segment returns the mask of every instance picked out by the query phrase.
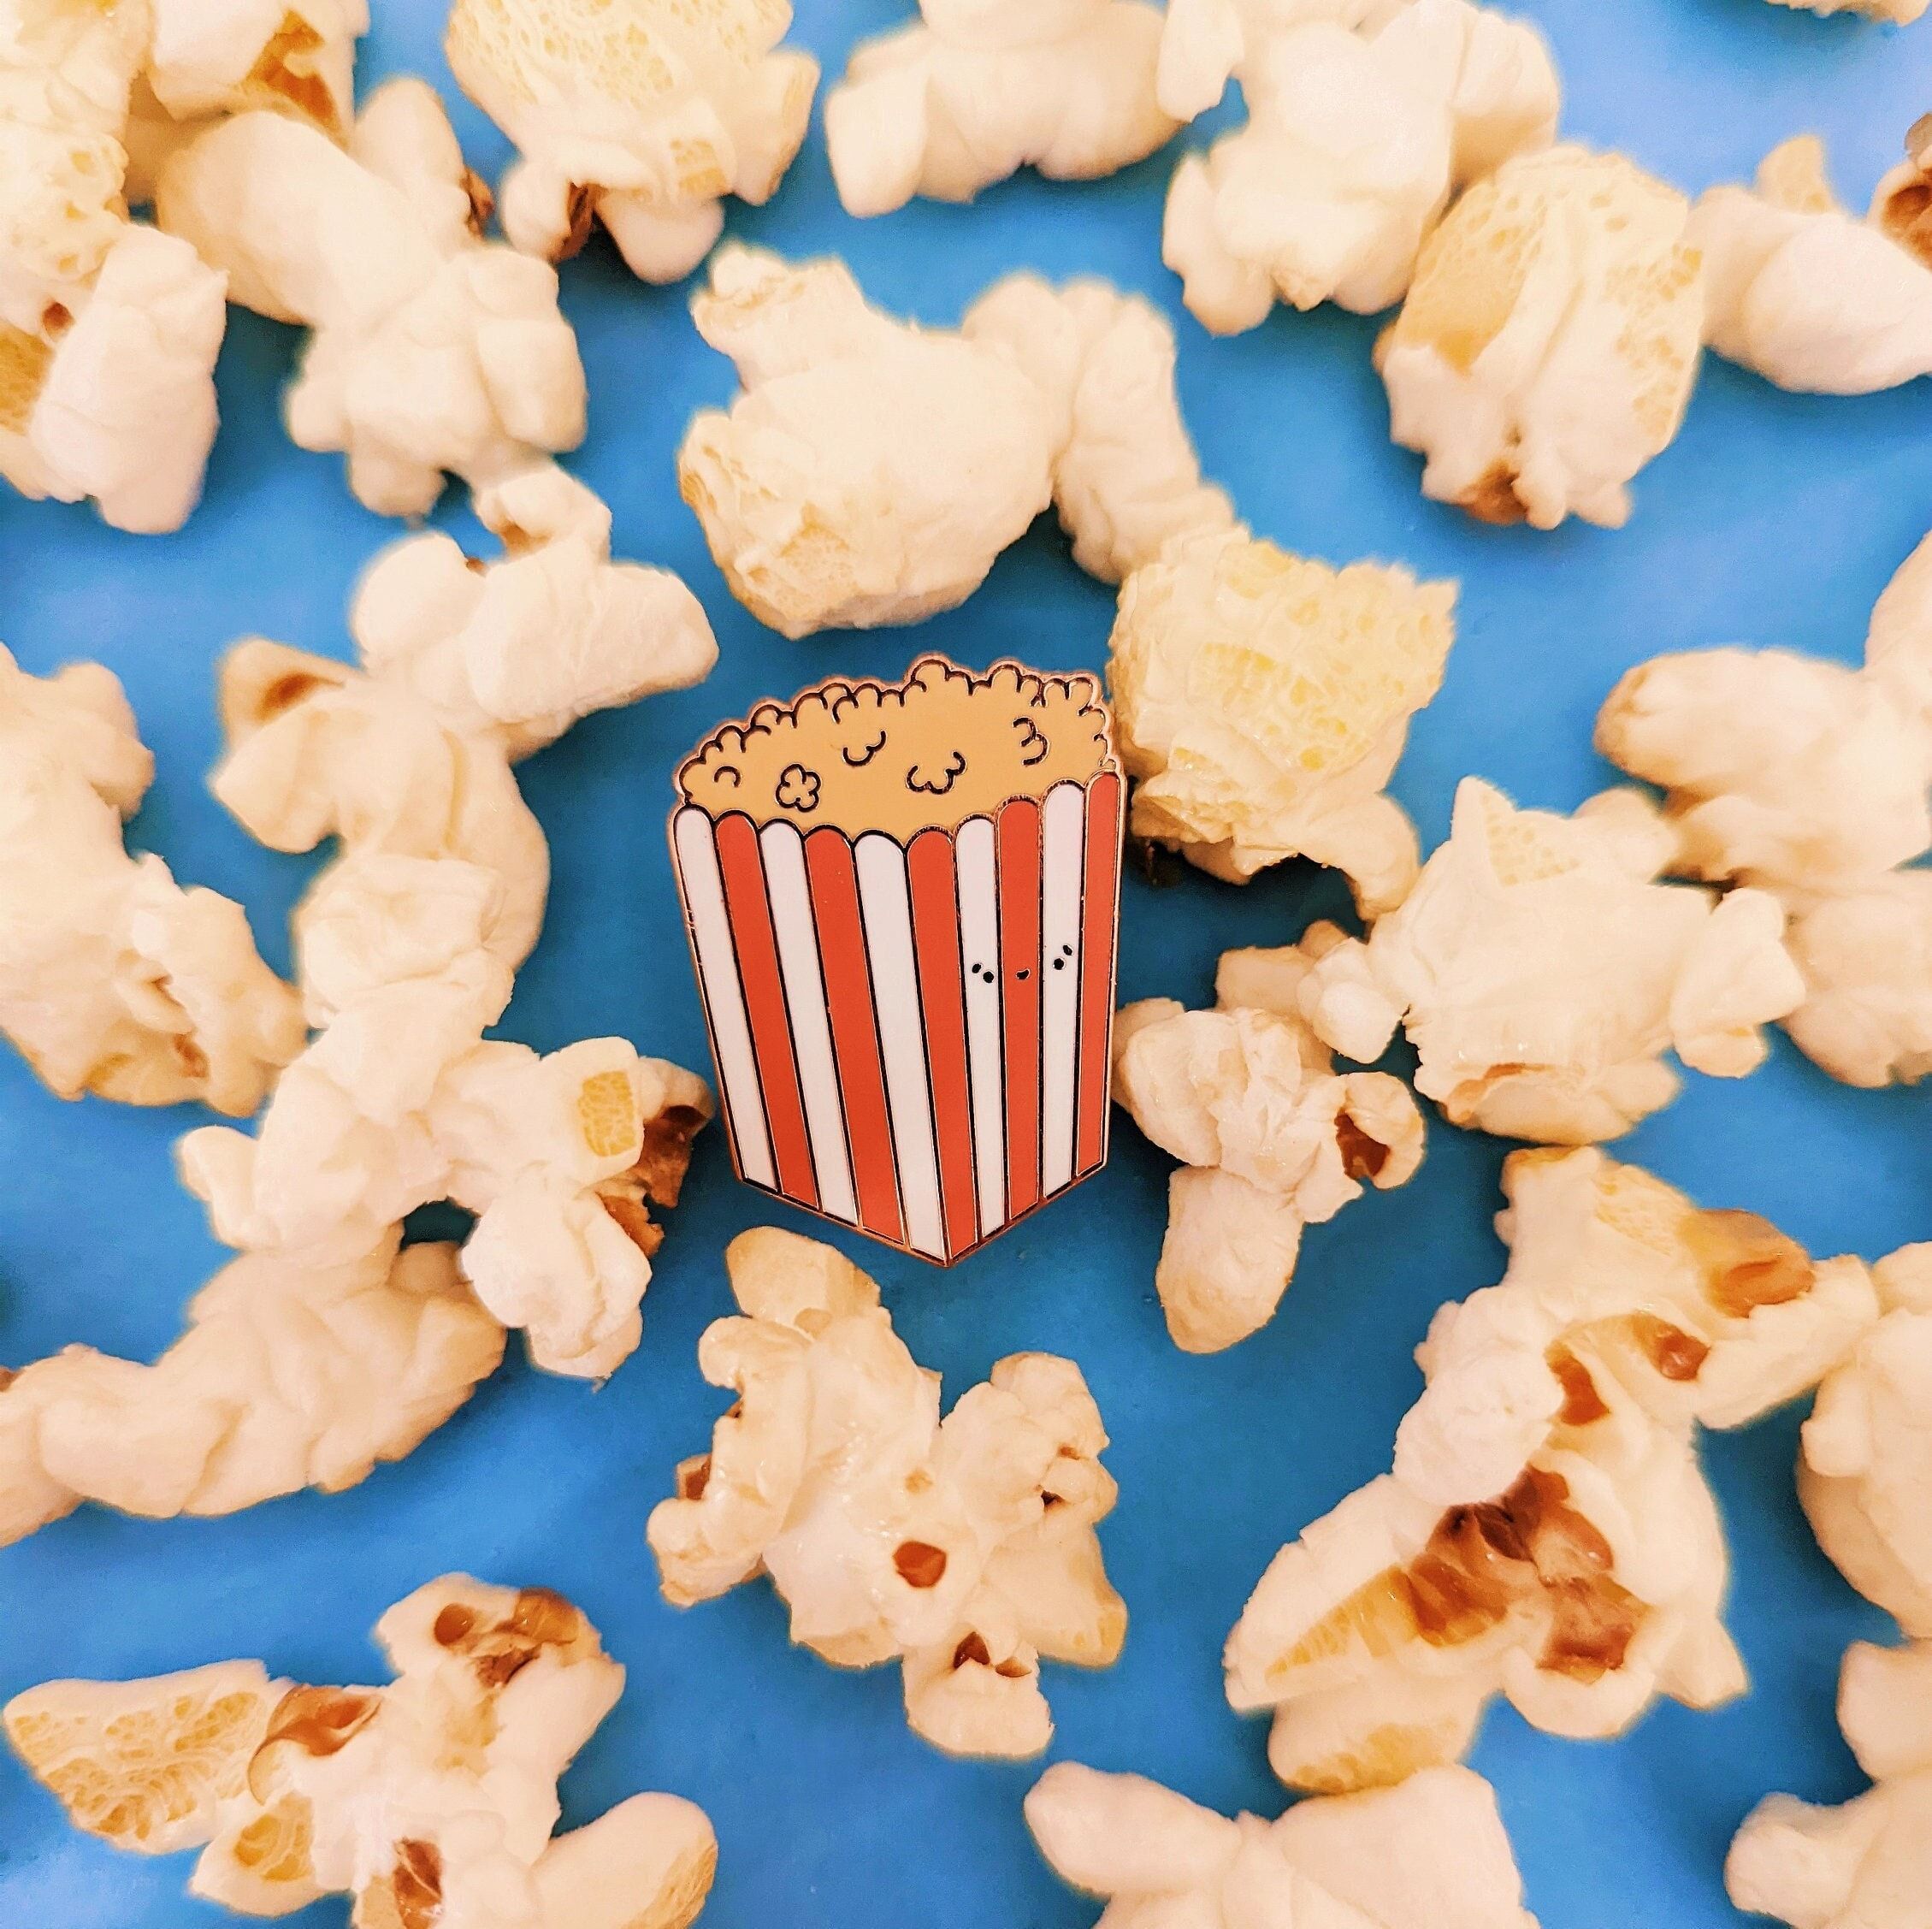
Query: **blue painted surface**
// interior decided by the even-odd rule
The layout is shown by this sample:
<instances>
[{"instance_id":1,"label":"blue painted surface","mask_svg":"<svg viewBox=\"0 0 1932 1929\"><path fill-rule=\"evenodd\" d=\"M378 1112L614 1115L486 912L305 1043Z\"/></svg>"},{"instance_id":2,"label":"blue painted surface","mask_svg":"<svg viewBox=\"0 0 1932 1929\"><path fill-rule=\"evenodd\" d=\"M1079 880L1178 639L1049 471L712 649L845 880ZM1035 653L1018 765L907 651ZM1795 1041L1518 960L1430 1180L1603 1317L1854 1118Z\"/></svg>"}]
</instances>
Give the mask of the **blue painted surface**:
<instances>
[{"instance_id":1,"label":"blue painted surface","mask_svg":"<svg viewBox=\"0 0 1932 1929\"><path fill-rule=\"evenodd\" d=\"M905 1731L894 1670L846 1676L785 1645L781 1607L759 1586L685 1614L660 1602L641 1526L722 1405L694 1368L697 1334L728 1306L720 1250L765 1210L731 1180L719 1137L707 1138L648 1298L643 1350L601 1391L510 1367L412 1458L343 1497L297 1496L227 1521L151 1524L90 1510L0 1555L0 1695L55 1675L132 1676L244 1654L306 1680L355 1682L375 1667L364 1632L387 1603L445 1569L557 1587L582 1603L630 1672L629 1693L564 1783L568 1821L647 1786L698 1798L722 1838L713 1929L1073 1929L1093 1917L1034 1857L1018 1808L1034 1768L946 1762ZM1441 698L1420 719L1395 787L1432 843L1444 834L1456 778L1479 771L1527 802L1569 808L1610 777L1589 750L1590 719L1618 672L1657 650L1743 640L1855 659L1871 600L1932 520L1932 385L1856 402L1787 397L1719 363L1707 365L1683 435L1642 477L1628 530L1486 531L1419 497L1415 459L1389 446L1368 322L1326 311L1216 343L1186 318L1159 259L1160 205L1172 153L1092 188L1016 180L968 210L924 206L863 225L840 214L817 134L773 207L733 215L734 231L791 252L842 251L882 304L944 323L1006 269L1101 273L1152 295L1179 321L1183 397L1207 465L1260 531L1332 561L1374 554L1462 579L1461 632ZM1202 1360L1172 1349L1152 1290L1167 1163L1123 1126L1106 1175L949 1275L857 1243L913 1351L958 1393L1007 1351L1046 1347L1081 1360L1108 1422L1122 1498L1104 1542L1133 1620L1123 1660L1107 1675L1049 1669L1058 1754L1155 1775L1219 1808L1276 1808L1261 1726L1231 1714L1220 1695L1219 1647L1275 1547L1385 1464L1394 1426L1419 1385L1409 1353L1437 1305L1492 1281L1499 1144L1439 1127L1419 1180L1313 1233L1282 1314L1244 1348ZM896 675L918 650L1098 667L1113 607L1043 524L964 609L918 630L788 644L730 600L676 492L671 457L690 411L731 393L731 371L690 329L682 291L638 287L597 246L564 276L592 380L592 436L574 466L614 505L619 553L676 568L704 598L724 650L707 686L586 723L522 771L556 860L549 923L501 1030L544 1049L608 1031L696 1065L705 1047L666 866L664 825L672 761L717 719L833 671ZM237 313L221 368L224 425L203 512L181 536L139 540L0 492L0 633L32 671L94 655L125 679L160 771L133 840L249 906L266 953L286 965L285 917L314 864L261 853L208 796L216 654L248 631L340 654L346 592L393 527L356 508L333 461L292 450L275 414L294 335ZM1817 1553L1792 1494L1795 1412L1708 1448L1737 1566L1732 1621L1756 1678L1752 1695L1715 1716L1663 1707L1618 1744L1569 1745L1495 1713L1474 1760L1497 1784L1536 1909L1549 1929L1709 1929L1734 1921L1718 1875L1730 1831L1768 1788L1839 1800L1861 1785L1830 1716L1840 1650L1883 1629ZM1533 0L1568 78L1569 132L1628 151L1690 189L1746 174L1772 143L1806 126L1828 133L1846 197L1861 202L1932 95L1932 21L1904 33L1735 0ZM222 1255L170 1171L171 1140L198 1117L57 1102L0 1052L0 1356L21 1362L74 1340L150 1358ZM1783 1044L1746 1084L1701 1080L1619 1148L1705 1200L1766 1211L1815 1251L1876 1254L1932 1233L1927 1096L1838 1089ZM145 1864L75 1835L15 1765L0 1760L0 1923L20 1929L188 1929L220 1914L185 1898L186 1859ZM1335 880L1293 867L1241 892L1194 876L1161 898L1131 885L1125 914L1122 995L1204 996L1223 945L1285 940L1342 902ZM442 70L437 0L381 0L362 74ZM836 72L850 40L897 20L895 0L800 0L796 36ZM501 143L464 108L471 158L493 171ZM336 1902L298 1919L340 1925Z\"/></svg>"}]
</instances>

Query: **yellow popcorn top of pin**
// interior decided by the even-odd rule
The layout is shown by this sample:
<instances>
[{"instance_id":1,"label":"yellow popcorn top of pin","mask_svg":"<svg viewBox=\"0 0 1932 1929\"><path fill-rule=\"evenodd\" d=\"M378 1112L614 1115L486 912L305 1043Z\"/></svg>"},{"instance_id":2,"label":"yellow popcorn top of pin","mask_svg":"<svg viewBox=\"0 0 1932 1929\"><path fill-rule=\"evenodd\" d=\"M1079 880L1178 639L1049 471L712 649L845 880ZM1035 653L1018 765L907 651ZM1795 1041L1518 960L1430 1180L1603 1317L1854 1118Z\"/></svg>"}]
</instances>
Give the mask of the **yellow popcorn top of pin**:
<instances>
[{"instance_id":1,"label":"yellow popcorn top of pin","mask_svg":"<svg viewBox=\"0 0 1932 1929\"><path fill-rule=\"evenodd\" d=\"M790 705L761 704L745 721L725 724L681 767L677 783L685 799L718 815L739 810L759 825L788 820L803 830L830 825L854 836L875 830L904 840L926 828L949 829L1017 796L1040 796L1059 782L1084 783L1114 766L1108 719L1097 680L1088 674L1042 675L1006 661L979 675L936 656L921 660L896 685L833 680L810 689Z\"/></svg>"}]
</instances>

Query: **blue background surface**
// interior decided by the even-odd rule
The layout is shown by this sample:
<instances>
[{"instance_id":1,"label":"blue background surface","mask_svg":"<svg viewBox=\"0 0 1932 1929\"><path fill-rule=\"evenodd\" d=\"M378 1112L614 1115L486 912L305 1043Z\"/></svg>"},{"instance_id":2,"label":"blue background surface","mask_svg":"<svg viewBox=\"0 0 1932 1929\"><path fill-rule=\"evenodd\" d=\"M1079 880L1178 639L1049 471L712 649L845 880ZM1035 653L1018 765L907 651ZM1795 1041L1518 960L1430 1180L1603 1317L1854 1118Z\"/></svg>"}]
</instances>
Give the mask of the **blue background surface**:
<instances>
[{"instance_id":1,"label":"blue background surface","mask_svg":"<svg viewBox=\"0 0 1932 1929\"><path fill-rule=\"evenodd\" d=\"M601 1391L511 1365L411 1459L336 1499L304 1494L227 1520L151 1524L90 1509L0 1555L0 1696L55 1675L132 1676L243 1655L311 1682L379 1678L365 1632L386 1605L446 1569L558 1588L582 1604L629 1671L629 1693L564 1784L569 1824L642 1787L674 1790L706 1806L723 1846L710 1929L1074 1929L1094 1917L1034 1856L1019 1807L1037 1767L948 1762L906 1731L895 1669L848 1676L786 1647L782 1607L762 1585L683 1614L662 1604L641 1529L679 1457L701 1450L723 1400L695 1373L696 1337L728 1305L722 1246L771 1211L734 1182L720 1133L708 1134L657 1270L641 1352ZM818 132L772 207L732 213L732 231L791 252L841 251L882 305L945 323L1002 271L1097 272L1151 295L1178 319L1183 399L1206 465L1259 531L1334 562L1370 554L1462 580L1459 636L1441 698L1420 718L1394 790L1435 843L1459 776L1480 772L1525 802L1568 808L1611 778L1589 749L1591 719L1619 672L1657 651L1743 640L1856 660L1871 601L1932 521L1932 382L1862 401L1792 397L1712 361L1679 441L1638 480L1636 518L1625 532L1487 530L1419 497L1416 459L1389 446L1368 321L1325 311L1214 342L1186 317L1159 258L1160 208L1173 151L1093 187L1016 180L966 210L924 205L866 224L842 216ZM1238 1351L1191 1359L1168 1343L1152 1288L1168 1163L1123 1124L1106 1175L948 1275L855 1240L913 1350L958 1393L1011 1350L1055 1349L1083 1364L1111 1430L1121 1503L1102 1535L1133 1619L1123 1660L1108 1674L1049 1669L1057 1755L1151 1774L1219 1808L1278 1809L1263 1737L1221 1698L1220 1645L1274 1548L1387 1462L1394 1426L1420 1384L1409 1353L1435 1307L1498 1276L1491 1219L1503 1145L1437 1124L1420 1178L1312 1233L1281 1314ZM585 723L521 772L555 857L549 923L501 1030L545 1050L605 1032L702 1065L703 1033L667 870L664 826L672 762L718 719L835 671L893 675L928 647L977 665L1011 652L1047 666L1102 666L1114 605L1043 522L965 608L915 630L784 642L730 599L676 491L672 456L691 411L730 397L733 375L690 328L683 292L635 285L600 243L563 277L591 378L592 435L572 465L613 504L619 553L676 568L704 599L724 654L708 685ZM133 841L248 905L265 953L287 966L286 916L316 864L261 852L209 797L217 654L250 631L340 655L349 586L395 528L354 506L335 460L297 453L275 415L296 335L235 311L220 370L224 423L202 512L180 536L145 540L0 492L0 634L32 672L91 655L122 676L160 769ZM1568 1744L1493 1713L1473 1760L1493 1782L1545 1929L1711 1929L1733 1921L1719 1871L1734 1825L1767 1789L1837 1801L1862 1785L1831 1717L1840 1649L1888 1628L1816 1551L1791 1491L1798 1412L1708 1446L1737 1571L1731 1620L1755 1676L1750 1697L1710 1716L1663 1706L1619 1743ZM1772 143L1806 127L1829 135L1840 191L1860 206L1932 95L1932 19L1905 33L1736 0L1531 0L1567 78L1569 134L1624 150L1689 190L1746 174ZM224 1257L170 1171L171 1141L199 1117L57 1101L0 1052L0 1357L19 1364L72 1340L151 1358L176 1334L184 1303ZM1741 1085L1689 1078L1683 1098L1617 1148L1708 1202L1763 1210L1817 1251L1874 1255L1932 1234L1928 1096L1837 1088L1780 1038L1769 1067ZM11 1760L0 1760L0 1924L30 1929L185 1929L223 1918L183 1896L189 1861L140 1861L79 1836ZM1293 866L1239 891L1194 875L1163 894L1128 887L1121 993L1204 999L1222 946L1286 941L1345 901L1335 879ZM446 86L438 0L379 0L361 75L422 70ZM795 37L837 74L850 41L900 20L896 0L801 0ZM502 143L459 104L471 159L493 175ZM298 1920L340 1925L334 1901Z\"/></svg>"}]
</instances>

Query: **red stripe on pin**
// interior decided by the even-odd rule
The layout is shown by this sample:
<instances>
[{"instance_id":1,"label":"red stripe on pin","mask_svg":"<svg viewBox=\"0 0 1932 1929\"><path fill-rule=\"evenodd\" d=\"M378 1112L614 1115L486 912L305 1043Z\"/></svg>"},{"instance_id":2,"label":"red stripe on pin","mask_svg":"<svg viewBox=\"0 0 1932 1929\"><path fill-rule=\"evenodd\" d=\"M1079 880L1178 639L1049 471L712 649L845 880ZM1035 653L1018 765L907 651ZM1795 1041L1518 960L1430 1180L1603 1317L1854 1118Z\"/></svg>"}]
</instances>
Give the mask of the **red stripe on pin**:
<instances>
[{"instance_id":1,"label":"red stripe on pin","mask_svg":"<svg viewBox=\"0 0 1932 1929\"><path fill-rule=\"evenodd\" d=\"M772 920L756 831L748 818L735 812L717 822L715 842L771 1138L780 1191L816 1210L818 1197Z\"/></svg>"},{"instance_id":2,"label":"red stripe on pin","mask_svg":"<svg viewBox=\"0 0 1932 1929\"><path fill-rule=\"evenodd\" d=\"M828 1009L846 1117L860 1221L867 1232L899 1245L905 1240L894 1164L892 1138L853 848L839 831L820 827L805 838L806 861L818 931Z\"/></svg>"},{"instance_id":3,"label":"red stripe on pin","mask_svg":"<svg viewBox=\"0 0 1932 1929\"><path fill-rule=\"evenodd\" d=\"M1004 1018L1008 1218L1016 1218L1037 1204L1040 1197L1041 944L1041 878L1040 805L1022 798L1005 804L999 816L998 883Z\"/></svg>"},{"instance_id":4,"label":"red stripe on pin","mask_svg":"<svg viewBox=\"0 0 1932 1929\"><path fill-rule=\"evenodd\" d=\"M914 837L907 854L912 910L929 1066L948 1258L956 1257L976 1242L978 1221L973 1178L973 1150L964 989L953 840L949 833L934 829Z\"/></svg>"}]
</instances>

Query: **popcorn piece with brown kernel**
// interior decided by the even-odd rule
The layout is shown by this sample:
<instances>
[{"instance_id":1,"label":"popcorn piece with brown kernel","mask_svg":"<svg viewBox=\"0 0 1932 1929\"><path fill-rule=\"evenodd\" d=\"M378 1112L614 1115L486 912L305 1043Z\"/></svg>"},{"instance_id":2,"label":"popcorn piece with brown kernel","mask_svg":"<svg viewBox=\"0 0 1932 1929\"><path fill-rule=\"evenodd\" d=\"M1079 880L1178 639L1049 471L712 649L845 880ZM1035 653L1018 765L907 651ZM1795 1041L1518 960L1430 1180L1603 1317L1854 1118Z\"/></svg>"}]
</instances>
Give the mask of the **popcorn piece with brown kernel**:
<instances>
[{"instance_id":1,"label":"popcorn piece with brown kernel","mask_svg":"<svg viewBox=\"0 0 1932 1929\"><path fill-rule=\"evenodd\" d=\"M1805 987L1782 941L1784 911L1775 897L1751 889L1724 896L1658 880L1674 865L1675 831L1636 791L1606 791L1568 816L1519 808L1474 777L1458 787L1449 839L1429 857L1412 892L1363 939L1332 945L1301 989L1301 1006L1315 1032L1340 1054L1364 1063L1380 1056L1400 1024L1421 1055L1415 1087L1439 1103L1450 1121L1506 1136L1571 1145L1615 1138L1674 1098L1679 1080L1663 1060L1669 1050L1710 1076L1743 1077L1765 1056L1760 1028L1795 1009Z\"/></svg>"},{"instance_id":2,"label":"popcorn piece with brown kernel","mask_svg":"<svg viewBox=\"0 0 1932 1929\"><path fill-rule=\"evenodd\" d=\"M300 1050L304 1029L295 994L261 962L241 908L205 889L181 889L157 855L131 856L123 845L124 821L137 810L154 771L117 678L99 665L74 665L45 679L28 675L0 648L0 1026L51 1089L65 1098L88 1092L130 1103L163 1105L198 1099L234 1116L253 1111L280 1068Z\"/></svg>"},{"instance_id":3,"label":"popcorn piece with brown kernel","mask_svg":"<svg viewBox=\"0 0 1932 1929\"><path fill-rule=\"evenodd\" d=\"M610 1374L636 1346L658 1233L647 1208L675 1204L694 1135L712 1114L704 1081L616 1038L587 1042L547 1055L482 1036L507 1002L511 974L487 948L487 893L471 899L468 927L451 919L450 861L375 858L339 875L326 902L349 929L366 935L386 973L369 983L310 985L333 1012L326 1028L282 1077L254 1135L212 1127L186 1135L177 1151L185 1182L208 1203L216 1236L239 1248L332 1264L358 1256L419 1205L446 1198L479 1215L461 1262L478 1299L498 1319L525 1329L533 1360L548 1370L594 1378ZM405 957L417 967L412 977L386 975ZM363 886L381 893L358 909L352 899Z\"/></svg>"},{"instance_id":4,"label":"popcorn piece with brown kernel","mask_svg":"<svg viewBox=\"0 0 1932 1929\"><path fill-rule=\"evenodd\" d=\"M1926 1844L1932 1840L1932 1642L1898 1648L1855 1642L1844 1654L1838 1700L1839 1723L1860 1766L1876 1784L1865 1794L1833 1808L1782 1796L1768 1796L1749 1816L1734 1841L1725 1867L1726 1887L1738 1909L1780 1920L1799 1929L1903 1929L1921 1917L1929 1891Z\"/></svg>"},{"instance_id":5,"label":"popcorn piece with brown kernel","mask_svg":"<svg viewBox=\"0 0 1932 1929\"><path fill-rule=\"evenodd\" d=\"M1301 855L1346 871L1367 917L1392 910L1412 886L1419 867L1415 829L1384 790L1402 753L1410 718L1436 695L1453 636L1454 584L1415 583L1404 570L1361 562L1336 571L1237 529L1182 538L1124 581L1108 678L1126 766L1137 781L1131 826L1136 835L1177 846L1193 863L1228 881L1244 882L1267 866Z\"/></svg>"},{"instance_id":6,"label":"popcorn piece with brown kernel","mask_svg":"<svg viewBox=\"0 0 1932 1929\"><path fill-rule=\"evenodd\" d=\"M1052 1766L1025 1797L1025 1818L1043 1857L1069 1885L1107 1901L1101 1929L1174 1920L1202 1929L1242 1929L1252 1923L1333 1925L1335 1929L1537 1929L1522 1906L1522 1885L1491 1788L1470 1770L1445 1767L1425 1770L1398 1787L1300 1802L1272 1824L1248 1814L1229 1821L1139 1776L1102 1773L1068 1761Z\"/></svg>"},{"instance_id":7,"label":"popcorn piece with brown kernel","mask_svg":"<svg viewBox=\"0 0 1932 1929\"><path fill-rule=\"evenodd\" d=\"M133 86L148 51L151 25L148 0L117 0L110 5L12 7L0 27L0 328L44 340L60 315L74 313L127 224L123 182L127 158L122 142Z\"/></svg>"},{"instance_id":8,"label":"popcorn piece with brown kernel","mask_svg":"<svg viewBox=\"0 0 1932 1929\"><path fill-rule=\"evenodd\" d=\"M275 110L313 125L334 139L346 140L353 125L353 68L357 40L369 30L368 0L151 0L155 29L144 77L159 108L175 123L189 124L255 109Z\"/></svg>"},{"instance_id":9,"label":"popcorn piece with brown kernel","mask_svg":"<svg viewBox=\"0 0 1932 1929\"><path fill-rule=\"evenodd\" d=\"M1055 290L1030 275L1008 277L978 302L958 331L919 328L871 307L844 264L826 259L793 268L769 253L735 246L722 251L692 311L704 337L737 364L743 390L728 411L700 411L679 453L680 483L736 595L764 622L795 638L829 628L909 624L964 601L1037 515L1055 500L1082 567L1113 582L1183 531L1232 524L1226 497L1204 483L1174 395L1173 334L1150 305L1090 281Z\"/></svg>"},{"instance_id":10,"label":"popcorn piece with brown kernel","mask_svg":"<svg viewBox=\"0 0 1932 1929\"><path fill-rule=\"evenodd\" d=\"M700 1342L706 1378L740 1396L717 1426L710 1455L679 1467L677 1495L654 1509L647 1529L667 1599L682 1607L715 1597L763 1571L790 1608L792 1638L838 1666L862 1667L901 1659L908 1724L950 1754L1021 1757L1045 1748L1053 1725L1037 1678L1042 1658L1104 1667L1119 1655L1126 1612L1107 1580L1095 1526L1113 1507L1115 1485L1098 1461L1108 1439L1078 1368L1049 1355L1018 1355L1001 1361L940 1420L938 1376L920 1368L893 1332L875 1284L831 1248L769 1228L741 1234L725 1257L741 1316L715 1322Z\"/></svg>"},{"instance_id":11,"label":"popcorn piece with brown kernel","mask_svg":"<svg viewBox=\"0 0 1932 1929\"><path fill-rule=\"evenodd\" d=\"M1418 1354L1428 1386L1397 1433L1393 1471L1356 1492L1280 1553L1256 1589L1227 1647L1228 1695L1237 1708L1274 1710L1271 1761L1290 1784L1327 1793L1385 1784L1464 1753L1490 1698L1504 1694L1534 1726L1578 1738L1622 1733L1660 1693L1701 1708L1741 1693L1746 1674L1721 1618L1728 1568L1722 1528L1698 1461L1694 1425L1736 1426L1811 1388L1870 1329L1880 1306L1867 1269L1852 1258L1816 1261L1754 1215L1702 1210L1649 1175L1586 1150L1515 1153L1504 1167L1510 1265L1502 1284L1440 1311Z\"/></svg>"},{"instance_id":12,"label":"popcorn piece with brown kernel","mask_svg":"<svg viewBox=\"0 0 1932 1929\"><path fill-rule=\"evenodd\" d=\"M1378 363L1390 396L1392 439L1425 454L1424 494L1462 506L1481 520L1553 528L1571 514L1613 528L1629 518L1629 480L1676 436L1696 378L1705 307L1700 256L1690 234L1687 200L1622 157L1565 145L1512 159L1468 190L1424 245L1403 310L1378 344Z\"/></svg>"},{"instance_id":13,"label":"popcorn piece with brown kernel","mask_svg":"<svg viewBox=\"0 0 1932 1929\"><path fill-rule=\"evenodd\" d=\"M1301 946L1224 954L1213 1011L1188 1012L1171 1000L1148 1000L1124 1008L1115 1019L1114 1095L1146 1135L1184 1163L1169 1182L1169 1222L1155 1277L1171 1334L1185 1351L1216 1352L1250 1336L1271 1317L1292 1276L1303 1227L1326 1221L1361 1195L1364 1181L1385 1190L1408 1182L1422 1158L1424 1123L1405 1086L1384 1074L1335 1074L1328 1051L1300 1016L1296 997L1324 942L1341 938L1332 927L1317 926Z\"/></svg>"},{"instance_id":14,"label":"popcorn piece with brown kernel","mask_svg":"<svg viewBox=\"0 0 1932 1929\"><path fill-rule=\"evenodd\" d=\"M1932 115L1914 127L1906 161L1882 181L1868 216L1858 220L1840 205L1826 176L1824 145L1815 135L1791 139L1766 157L1752 186L1722 185L1705 193L1693 210L1690 238L1704 251L1708 304L1705 339L1720 353L1790 390L1860 394L1888 388L1932 371L1932 222L1925 215L1932 196Z\"/></svg>"},{"instance_id":15,"label":"popcorn piece with brown kernel","mask_svg":"<svg viewBox=\"0 0 1932 1929\"><path fill-rule=\"evenodd\" d=\"M634 273L653 283L679 281L702 261L721 233L726 196L760 206L774 194L803 141L820 69L809 54L778 44L792 21L786 0L457 0L449 19L445 48L458 82L522 152L501 185L504 228L516 248L554 262L576 251L596 221L605 225Z\"/></svg>"},{"instance_id":16,"label":"popcorn piece with brown kernel","mask_svg":"<svg viewBox=\"0 0 1932 1929\"><path fill-rule=\"evenodd\" d=\"M270 1680L258 1663L234 1663L139 1683L51 1683L16 1697L0 1717L15 1751L82 1827L124 1848L156 1854L201 1846L191 1892L246 1915L284 1914L332 1892L352 1896L357 1923L399 1929L686 1929L703 1908L716 1864L716 1840L701 1810L669 1796L641 1795L560 1838L556 1783L621 1695L624 1677L578 1608L547 1589L511 1590L450 1575L420 1589L383 1615L375 1634L397 1676L388 1688L318 1688Z\"/></svg>"}]
</instances>

